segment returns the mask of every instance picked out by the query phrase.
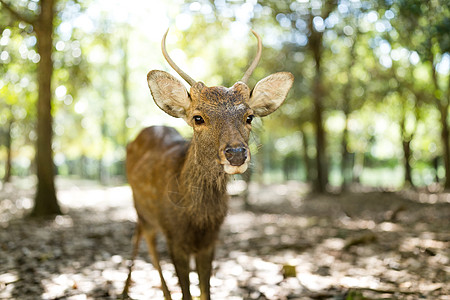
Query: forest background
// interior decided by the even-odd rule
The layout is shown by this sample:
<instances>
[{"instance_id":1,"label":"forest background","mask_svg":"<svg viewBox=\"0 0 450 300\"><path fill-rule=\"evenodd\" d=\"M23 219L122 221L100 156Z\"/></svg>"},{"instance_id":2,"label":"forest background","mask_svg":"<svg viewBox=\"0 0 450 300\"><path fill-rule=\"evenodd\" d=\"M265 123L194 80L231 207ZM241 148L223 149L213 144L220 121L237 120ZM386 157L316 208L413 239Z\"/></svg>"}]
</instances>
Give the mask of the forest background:
<instances>
[{"instance_id":1,"label":"forest background","mask_svg":"<svg viewBox=\"0 0 450 300\"><path fill-rule=\"evenodd\" d=\"M59 211L54 185L54 176L93 179L107 185L125 182L124 170L125 146L145 126L163 124L177 127L186 137L191 133L183 121L166 116L153 103L145 80L147 72L152 69L172 71L164 60L160 48L161 37L169 26L168 49L175 61L194 78L207 84L230 86L239 79L254 55L256 43L250 32L251 27L262 36L264 47L262 59L250 82L250 87L268 74L278 71L291 71L295 76L295 84L286 101L276 114L258 123L251 138L254 161L250 180L266 183L294 180L310 183L311 189L320 193L346 190L354 184L391 189L422 186L434 191L450 187L449 105L450 101L450 10L445 0L422 1L418 0L264 1L122 1L24 0L16 1L0 0L0 175L6 183L14 176L35 178L36 190L34 214L51 214Z\"/></svg>"},{"instance_id":2,"label":"forest background","mask_svg":"<svg viewBox=\"0 0 450 300\"><path fill-rule=\"evenodd\" d=\"M153 69L165 70L176 76L164 59L160 47L162 35L170 28L167 40L168 53L184 71L205 84L230 86L241 77L256 53L256 40L249 29L260 33L264 47L261 61L249 81L249 87L271 73L288 70L296 76L294 85L281 109L263 120L255 120L251 137L252 164L246 174L233 177L230 183L230 210L219 237L212 281L212 294L218 299L449 299L450 183L450 6L448 0L261 0L163 0L0 0L0 219L0 299L118 299L127 276L136 216L124 170L126 145L147 125L173 125L188 139L192 131L182 120L167 116L153 103L145 77ZM143 245L135 264L131 294L136 299L162 299L160 283ZM167 249L159 242L163 270L177 299L182 298ZM196 298L201 294L194 281L191 288ZM30 214L47 218L24 218Z\"/></svg>"}]
</instances>

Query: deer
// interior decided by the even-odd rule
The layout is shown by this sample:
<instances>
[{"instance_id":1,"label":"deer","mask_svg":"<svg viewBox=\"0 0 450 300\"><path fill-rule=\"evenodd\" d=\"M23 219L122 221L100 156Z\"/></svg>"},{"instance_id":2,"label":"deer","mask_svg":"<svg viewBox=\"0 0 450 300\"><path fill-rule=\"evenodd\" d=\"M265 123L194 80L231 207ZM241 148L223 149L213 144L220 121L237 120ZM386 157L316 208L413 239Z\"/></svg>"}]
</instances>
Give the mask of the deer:
<instances>
[{"instance_id":1,"label":"deer","mask_svg":"<svg viewBox=\"0 0 450 300\"><path fill-rule=\"evenodd\" d=\"M246 83L261 59L262 43L260 36L252 30L258 42L258 46L256 56L242 78L229 88L221 86L208 87L202 82L196 81L178 67L170 57L166 49L167 30L162 39L161 46L163 55L168 63L190 86L189 93L180 80L165 71L153 70L148 73L147 81L154 102L163 111L174 118L182 118L192 128L193 134L191 140L186 140L173 127L157 126L145 128L138 135L127 147L126 162L126 173L132 192L137 218L133 255L134 260L142 236L144 236L152 262L159 275L163 294L166 299L171 299L171 294L164 279L156 246L156 238L158 234L163 234L178 280L184 300L192 299L190 291L190 258L194 257L202 300L210 299L210 281L216 241L228 208L227 185L230 175L243 173L247 170L250 161L249 140L253 118L266 116L277 110L284 101L294 81L293 75L288 72L275 73L259 81L251 90ZM123 295L127 295L131 274L131 264Z\"/></svg>"}]
</instances>

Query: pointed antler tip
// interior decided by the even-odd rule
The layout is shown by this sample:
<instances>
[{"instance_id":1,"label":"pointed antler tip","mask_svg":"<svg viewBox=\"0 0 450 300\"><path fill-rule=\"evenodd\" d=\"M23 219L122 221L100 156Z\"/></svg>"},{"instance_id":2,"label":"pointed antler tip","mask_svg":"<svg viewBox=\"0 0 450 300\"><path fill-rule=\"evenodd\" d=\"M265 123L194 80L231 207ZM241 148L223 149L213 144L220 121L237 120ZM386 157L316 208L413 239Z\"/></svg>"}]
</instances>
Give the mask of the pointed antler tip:
<instances>
[{"instance_id":1,"label":"pointed antler tip","mask_svg":"<svg viewBox=\"0 0 450 300\"><path fill-rule=\"evenodd\" d=\"M166 37L169 31L169 27L163 36L161 44L163 55L171 67L191 86L193 86L196 82L196 81L178 67L170 57L166 49L165 43Z\"/></svg>"},{"instance_id":2,"label":"pointed antler tip","mask_svg":"<svg viewBox=\"0 0 450 300\"><path fill-rule=\"evenodd\" d=\"M258 64L261 57L262 49L262 41L260 37L257 32L252 29L251 28L251 32L254 34L258 41L258 47L257 52L255 58L248 69L245 73L241 80L243 83L247 84L247 82L254 70Z\"/></svg>"}]
</instances>

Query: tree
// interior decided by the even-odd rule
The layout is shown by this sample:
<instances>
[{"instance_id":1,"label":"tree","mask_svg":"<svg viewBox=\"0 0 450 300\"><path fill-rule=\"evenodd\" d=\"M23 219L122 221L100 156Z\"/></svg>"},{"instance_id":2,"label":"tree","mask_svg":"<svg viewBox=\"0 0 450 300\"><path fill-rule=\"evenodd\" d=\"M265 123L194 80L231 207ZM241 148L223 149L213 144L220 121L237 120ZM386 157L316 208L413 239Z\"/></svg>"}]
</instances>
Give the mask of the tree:
<instances>
[{"instance_id":1,"label":"tree","mask_svg":"<svg viewBox=\"0 0 450 300\"><path fill-rule=\"evenodd\" d=\"M323 102L326 95L326 90L323 84L322 60L324 48L323 43L323 30L318 29L317 23L323 22L330 14L336 6L336 1L325 1L324 9L320 15L321 21L313 17L312 12L310 15L308 25L310 35L308 44L308 48L314 58L315 64L315 74L313 86L313 95L315 111L314 121L316 128L316 138L317 152L316 157L317 179L315 183L315 187L316 191L322 193L326 191L326 186L328 183L328 165L326 161L326 139L323 121Z\"/></svg>"},{"instance_id":2,"label":"tree","mask_svg":"<svg viewBox=\"0 0 450 300\"><path fill-rule=\"evenodd\" d=\"M25 22L33 26L37 42L37 51L40 56L37 74L38 80L37 123L36 163L38 180L34 206L32 213L33 216L47 216L61 213L57 200L54 179L54 170L52 144L52 91L51 86L53 70L52 52L53 50L53 41L52 37L54 28L53 24L55 13L55 0L41 0L39 3L40 8L36 8L34 13L26 12L21 12L16 8L3 0L0 0L3 8L10 12L17 20Z\"/></svg>"},{"instance_id":3,"label":"tree","mask_svg":"<svg viewBox=\"0 0 450 300\"><path fill-rule=\"evenodd\" d=\"M324 192L329 180L336 185L341 178L332 167L337 166L340 158L343 188L353 179L358 178L380 184L374 173L361 175L362 165L376 169L388 167L393 173L397 167L405 168L405 182L411 182L421 169L429 169L428 160L437 154L418 155L428 147L434 153L443 152L447 158L449 101L448 74L438 66L449 61L448 38L450 19L447 8L442 0L426 3L421 0L365 1L284 1L265 0L254 3L228 2L218 5L212 1L192 1L184 4L182 13L193 17L183 29L183 44L177 43L192 58L205 58L207 53L213 53L214 57L207 67L219 65L218 69L204 72L219 83L230 84L232 79L238 77L237 71L243 65L234 43L226 42L233 47L233 52L222 45L217 45L217 39L228 39L223 34L216 38L216 30L227 31L235 38L250 27L261 33L265 45L263 58L255 73L255 78L269 72L284 70L292 72L296 79L291 95L277 113L281 118L266 121L265 128L272 128L270 140L260 152L270 156L270 149L275 149L273 157L282 161L289 151L278 151L279 141L273 132L283 130L283 135L288 136L294 131L301 131L299 142L292 148L304 155L316 191ZM426 137L420 132L437 126L441 132L441 143L436 143L435 133ZM435 108L425 104L431 94L435 99ZM309 164L308 155L315 159L315 164ZM418 52L422 62L414 62ZM208 43L201 39L201 35L208 36ZM441 116L441 121L434 115L437 111ZM385 130L385 126L395 130ZM388 149L384 144L393 147Z\"/></svg>"},{"instance_id":4,"label":"tree","mask_svg":"<svg viewBox=\"0 0 450 300\"><path fill-rule=\"evenodd\" d=\"M314 179L314 191L321 193L325 192L328 184L328 166L327 153L326 149L327 145L326 132L324 126L324 120L325 102L328 96L329 87L324 84L325 79L323 59L325 51L330 50L324 46L324 34L327 29L325 22L330 15L337 7L337 1L317 1L313 4L308 2L270 1L262 1L261 5L267 7L271 13L271 17L278 22L281 27L289 29L289 37L284 46L299 54L303 53L307 55L309 59L302 64L297 63L294 58L291 62L291 69L313 69L313 71L304 71L310 74L303 74L303 78L296 77L296 86L300 80L308 80L309 84L306 94L311 97L313 107L312 114L312 124L314 124L316 149L315 164L316 175ZM296 75L300 72L291 70Z\"/></svg>"},{"instance_id":5,"label":"tree","mask_svg":"<svg viewBox=\"0 0 450 300\"><path fill-rule=\"evenodd\" d=\"M411 38L401 40L403 44L410 49L417 51L422 61L428 66L431 77L434 100L435 105L440 114L442 150L443 154L446 177L444 185L445 189L450 189L450 128L449 121L450 99L450 74L447 74L447 83L438 72L437 67L439 63L443 63L443 59L445 55L450 55L450 9L446 2L441 0L425 2L418 0L411 1L394 1L391 7L393 11L397 11L399 15L394 25L400 36L407 36ZM446 70L450 69L448 65Z\"/></svg>"},{"instance_id":6,"label":"tree","mask_svg":"<svg viewBox=\"0 0 450 300\"><path fill-rule=\"evenodd\" d=\"M30 148L30 139L34 136L29 132L33 127L35 116L35 95L36 85L32 83L32 79L30 75L36 71L36 58L33 52L25 53L22 46L22 53L19 49L20 45L24 45L28 34L20 34L28 28L10 28L6 27L0 28L0 34L2 38L2 42L0 48L2 54L0 62L0 147L5 148L4 161L4 172L3 181L8 182L15 171L13 164L13 158L27 153ZM7 16L2 20L9 20Z\"/></svg>"},{"instance_id":7,"label":"tree","mask_svg":"<svg viewBox=\"0 0 450 300\"><path fill-rule=\"evenodd\" d=\"M5 146L7 151L7 155L5 163L5 173L3 178L3 182L6 183L6 182L10 182L12 173L11 174L12 166L12 143L11 132L13 124L13 120L11 116L10 119L7 121L7 125L5 133Z\"/></svg>"}]
</instances>

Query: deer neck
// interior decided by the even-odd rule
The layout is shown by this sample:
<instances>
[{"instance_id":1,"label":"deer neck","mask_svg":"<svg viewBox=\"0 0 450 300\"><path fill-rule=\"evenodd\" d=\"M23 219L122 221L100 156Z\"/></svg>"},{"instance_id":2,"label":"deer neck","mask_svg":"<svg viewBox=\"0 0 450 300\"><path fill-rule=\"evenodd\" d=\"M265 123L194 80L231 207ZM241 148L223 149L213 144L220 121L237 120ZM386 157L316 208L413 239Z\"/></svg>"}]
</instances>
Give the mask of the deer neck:
<instances>
[{"instance_id":1,"label":"deer neck","mask_svg":"<svg viewBox=\"0 0 450 300\"><path fill-rule=\"evenodd\" d=\"M221 223L226 213L228 205L226 189L228 180L228 175L223 171L223 167L217 163L217 154L209 147L198 147L194 141L191 141L184 164L182 168L179 180L179 192L183 195L185 207L187 207L187 213L190 213L198 219L200 210L206 213L201 215L206 219L201 218L197 221L200 223L211 224L211 222L216 223Z\"/></svg>"},{"instance_id":2,"label":"deer neck","mask_svg":"<svg viewBox=\"0 0 450 300\"><path fill-rule=\"evenodd\" d=\"M181 178L184 187L193 187L196 191L185 190L188 194L193 192L192 196L203 194L209 197L211 192L219 193L217 196L226 194L226 187L228 180L228 175L223 171L223 167L217 163L217 155L212 147L199 147L195 141L191 141L187 152L186 157L181 173Z\"/></svg>"}]
</instances>

